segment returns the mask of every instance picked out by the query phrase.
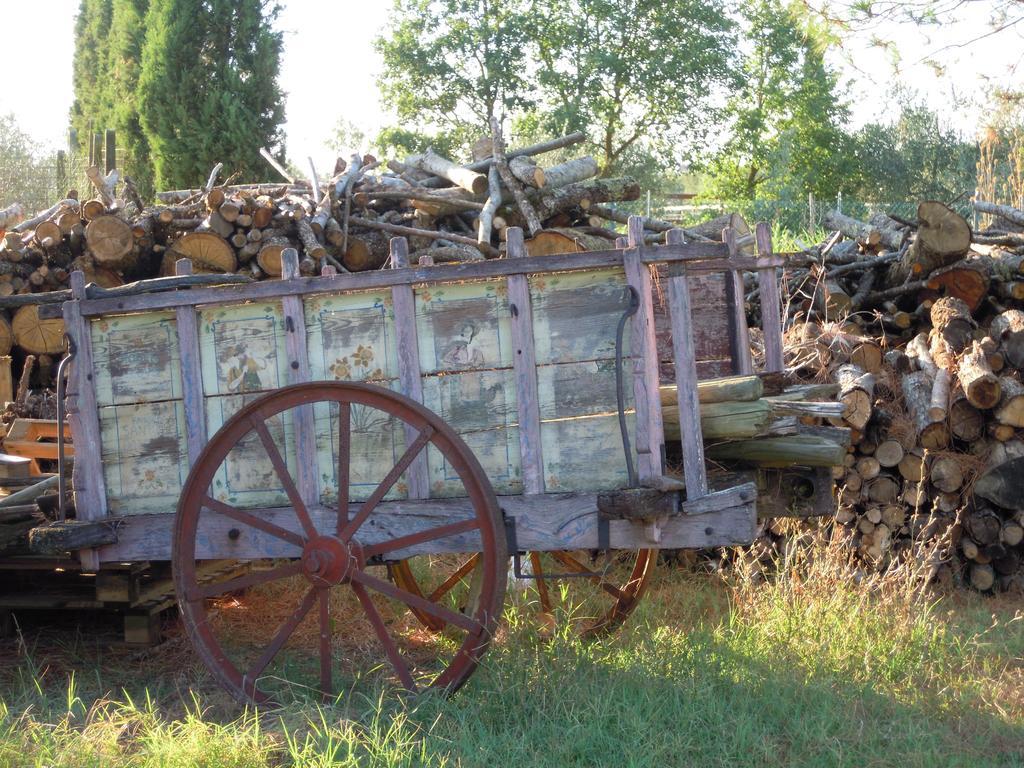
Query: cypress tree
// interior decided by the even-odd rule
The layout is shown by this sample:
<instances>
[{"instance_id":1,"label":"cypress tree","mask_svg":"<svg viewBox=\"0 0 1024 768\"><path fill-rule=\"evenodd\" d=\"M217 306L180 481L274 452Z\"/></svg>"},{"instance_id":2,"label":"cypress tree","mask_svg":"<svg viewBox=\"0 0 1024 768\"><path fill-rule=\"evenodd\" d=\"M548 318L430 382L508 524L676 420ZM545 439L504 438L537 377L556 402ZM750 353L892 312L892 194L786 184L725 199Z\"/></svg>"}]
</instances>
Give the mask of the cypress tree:
<instances>
[{"instance_id":1,"label":"cypress tree","mask_svg":"<svg viewBox=\"0 0 1024 768\"><path fill-rule=\"evenodd\" d=\"M204 182L212 166L219 162L248 180L266 175L266 165L258 153L261 145L278 152L282 151L283 95L278 84L282 36L271 27L280 10L275 0L150 0L137 94L143 132L151 147L157 187L165 189L197 186Z\"/></svg>"},{"instance_id":2,"label":"cypress tree","mask_svg":"<svg viewBox=\"0 0 1024 768\"><path fill-rule=\"evenodd\" d=\"M118 147L121 151L118 166L137 183L143 198L149 198L154 190L154 175L148 142L141 126L136 94L140 71L141 56L145 33L144 20L150 0L113 0L109 47L107 51L107 79L106 88L110 95L111 109L107 126L117 130Z\"/></svg>"},{"instance_id":3,"label":"cypress tree","mask_svg":"<svg viewBox=\"0 0 1024 768\"><path fill-rule=\"evenodd\" d=\"M106 55L112 17L113 0L81 0L75 26L75 53L73 65L74 100L71 110L71 123L79 138L78 150L87 152L92 130L102 130L110 116L111 106L110 94L107 90L109 61Z\"/></svg>"}]
</instances>

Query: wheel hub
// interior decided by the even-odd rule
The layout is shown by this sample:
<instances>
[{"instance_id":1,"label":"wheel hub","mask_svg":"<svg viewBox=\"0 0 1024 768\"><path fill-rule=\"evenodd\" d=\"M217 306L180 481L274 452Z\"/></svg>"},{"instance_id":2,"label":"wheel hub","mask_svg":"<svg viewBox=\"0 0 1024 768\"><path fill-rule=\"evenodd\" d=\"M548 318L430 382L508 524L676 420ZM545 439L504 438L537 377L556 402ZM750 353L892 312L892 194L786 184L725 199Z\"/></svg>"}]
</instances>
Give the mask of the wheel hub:
<instances>
[{"instance_id":1,"label":"wheel hub","mask_svg":"<svg viewBox=\"0 0 1024 768\"><path fill-rule=\"evenodd\" d=\"M361 546L356 541L344 542L334 536L322 536L310 540L304 547L301 560L304 574L309 580L319 585L327 586L348 583L353 573L363 567L365 562Z\"/></svg>"}]
</instances>

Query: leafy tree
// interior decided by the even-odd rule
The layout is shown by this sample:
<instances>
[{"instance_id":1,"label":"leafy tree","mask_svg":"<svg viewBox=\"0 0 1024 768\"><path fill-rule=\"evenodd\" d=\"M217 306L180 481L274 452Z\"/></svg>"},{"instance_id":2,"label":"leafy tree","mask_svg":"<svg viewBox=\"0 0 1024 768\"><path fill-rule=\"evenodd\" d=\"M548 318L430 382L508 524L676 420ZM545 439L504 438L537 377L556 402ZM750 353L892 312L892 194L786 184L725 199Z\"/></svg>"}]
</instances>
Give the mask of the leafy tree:
<instances>
[{"instance_id":1,"label":"leafy tree","mask_svg":"<svg viewBox=\"0 0 1024 768\"><path fill-rule=\"evenodd\" d=\"M51 205L56 196L65 192L56 188L55 159L52 155L44 155L41 148L19 127L13 115L0 115L0 209L14 202L20 203L29 211L41 210Z\"/></svg>"},{"instance_id":2,"label":"leafy tree","mask_svg":"<svg viewBox=\"0 0 1024 768\"><path fill-rule=\"evenodd\" d=\"M733 42L732 26L722 0L572 0L556 4L531 0L395 0L392 28L377 42L384 59L383 95L403 121L417 120L423 131L390 134L408 139L432 136L435 141L464 146L485 129L490 115L513 115L518 140L578 130L591 135L605 174L652 165L653 154L678 157L686 139L694 146L714 123L711 94L727 81Z\"/></svg>"},{"instance_id":3,"label":"leafy tree","mask_svg":"<svg viewBox=\"0 0 1024 768\"><path fill-rule=\"evenodd\" d=\"M431 133L449 133L464 139L483 129L491 115L515 111L530 106L532 101L527 69L527 41L531 33L525 0L395 0L391 30L376 41L384 63L380 86L384 100L395 108L401 121L414 120Z\"/></svg>"},{"instance_id":4,"label":"leafy tree","mask_svg":"<svg viewBox=\"0 0 1024 768\"><path fill-rule=\"evenodd\" d=\"M820 196L832 196L841 188L844 175L849 172L847 141L841 125L848 115L848 108L839 96L838 77L824 62L824 38L809 26L796 5L786 5L784 0L756 0L743 7L748 51L741 65L740 86L733 94L726 109L729 136L709 165L711 180L708 193L723 199L754 199L758 197L794 197L813 192Z\"/></svg>"},{"instance_id":5,"label":"leafy tree","mask_svg":"<svg viewBox=\"0 0 1024 768\"><path fill-rule=\"evenodd\" d=\"M893 123L869 123L855 134L856 164L859 171L858 196L869 201L894 202L934 199L950 202L974 189L978 147L973 141L966 141L951 128L943 125L939 116L907 93L897 96L901 102L900 114Z\"/></svg>"},{"instance_id":6,"label":"leafy tree","mask_svg":"<svg viewBox=\"0 0 1024 768\"><path fill-rule=\"evenodd\" d=\"M75 52L73 64L74 101L71 110L71 122L79 137L80 148L87 151L93 130L101 130L112 109L110 94L107 89L108 79L109 59L106 54L113 9L113 0L80 0L79 10L75 23Z\"/></svg>"},{"instance_id":7,"label":"leafy tree","mask_svg":"<svg viewBox=\"0 0 1024 768\"><path fill-rule=\"evenodd\" d=\"M264 175L265 164L258 152L262 146L283 155L283 95L278 84L282 36L272 28L280 9L274 0L151 0L145 23L147 29L137 93L143 131L152 151L157 186L164 188L196 186L205 180L212 166L219 162L246 179Z\"/></svg>"},{"instance_id":8,"label":"leafy tree","mask_svg":"<svg viewBox=\"0 0 1024 768\"><path fill-rule=\"evenodd\" d=\"M539 127L553 134L583 129L593 138L604 175L650 166L653 161L682 160L681 151L699 146L715 124L714 92L729 83L734 45L733 25L721 0L566 0L557 4L535 1L531 10L537 26L535 41L540 67L538 74L541 119Z\"/></svg>"},{"instance_id":9,"label":"leafy tree","mask_svg":"<svg viewBox=\"0 0 1024 768\"><path fill-rule=\"evenodd\" d=\"M144 20L150 0L113 0L109 48L107 52L107 90L110 95L110 114L105 126L116 130L120 150L119 165L136 183L143 197L148 199L154 191L154 171L148 141L143 131L136 96L145 31Z\"/></svg>"}]
</instances>

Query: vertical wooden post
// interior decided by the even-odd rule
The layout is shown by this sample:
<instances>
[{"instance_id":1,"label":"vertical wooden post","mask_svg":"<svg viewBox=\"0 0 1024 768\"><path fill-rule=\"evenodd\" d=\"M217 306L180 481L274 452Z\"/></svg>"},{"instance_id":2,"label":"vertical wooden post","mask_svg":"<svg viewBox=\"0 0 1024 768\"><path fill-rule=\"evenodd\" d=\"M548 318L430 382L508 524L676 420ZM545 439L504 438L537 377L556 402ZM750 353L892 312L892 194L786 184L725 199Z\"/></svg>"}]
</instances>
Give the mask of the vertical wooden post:
<instances>
[{"instance_id":1,"label":"vertical wooden post","mask_svg":"<svg viewBox=\"0 0 1024 768\"><path fill-rule=\"evenodd\" d=\"M56 182L58 197L64 198L69 188L67 182L67 172L66 153L62 150L58 150L56 157Z\"/></svg>"},{"instance_id":2,"label":"vertical wooden post","mask_svg":"<svg viewBox=\"0 0 1024 768\"><path fill-rule=\"evenodd\" d=\"M394 312L400 388L403 394L419 403L423 403L423 394L415 312L415 301L412 285L392 286L392 303ZM429 473L426 451L422 451L406 472L409 499L429 499ZM391 268L402 269L409 267L408 241L403 237L395 237L390 240ZM408 423L405 427L406 444L410 445L417 437L418 431Z\"/></svg>"},{"instance_id":3,"label":"vertical wooden post","mask_svg":"<svg viewBox=\"0 0 1024 768\"><path fill-rule=\"evenodd\" d=\"M298 489L306 505L319 503L318 466L316 448L314 415L312 405L303 405L296 409L294 422ZM283 296L282 307L286 327L285 344L288 361L288 379L290 384L306 383L311 380L309 364L303 300L300 296ZM297 249L285 248L282 253L282 280L295 280L300 278Z\"/></svg>"},{"instance_id":4,"label":"vertical wooden post","mask_svg":"<svg viewBox=\"0 0 1024 768\"><path fill-rule=\"evenodd\" d=\"M731 269L726 273L726 294L729 307L729 324L730 344L733 361L733 374L738 375L752 375L753 369L749 333L746 317L744 285L739 270ZM726 228L723 232L723 241L727 246L730 259L738 258L740 254L735 231L731 228Z\"/></svg>"},{"instance_id":5,"label":"vertical wooden post","mask_svg":"<svg viewBox=\"0 0 1024 768\"><path fill-rule=\"evenodd\" d=\"M186 435L189 465L193 467L207 440L207 435L200 355L200 345L197 312L193 306L183 306L175 309L183 395L183 404L186 426ZM192 275L193 267L191 260L182 258L175 262L175 274L181 276Z\"/></svg>"},{"instance_id":6,"label":"vertical wooden post","mask_svg":"<svg viewBox=\"0 0 1024 768\"><path fill-rule=\"evenodd\" d=\"M669 278L668 294L680 427L680 437L682 449L687 498L692 499L706 495L708 491L700 415L695 345L693 335L691 295L685 271L680 275ZM683 229L672 229L667 232L667 243L672 245L685 243ZM673 266L685 270L685 262Z\"/></svg>"},{"instance_id":7,"label":"vertical wooden post","mask_svg":"<svg viewBox=\"0 0 1024 768\"><path fill-rule=\"evenodd\" d=\"M103 154L103 135L98 132L94 132L92 136L92 144L90 152L90 166L99 166L101 162Z\"/></svg>"},{"instance_id":8,"label":"vertical wooden post","mask_svg":"<svg viewBox=\"0 0 1024 768\"><path fill-rule=\"evenodd\" d=\"M116 131L108 128L105 132L105 172L108 174L117 167L116 160Z\"/></svg>"},{"instance_id":9,"label":"vertical wooden post","mask_svg":"<svg viewBox=\"0 0 1024 768\"><path fill-rule=\"evenodd\" d=\"M63 304L63 314L66 332L75 345L75 356L68 381L67 400L67 412L75 446L75 458L72 479L77 519L82 520L97 520L107 516L106 491L102 460L102 443L95 383L95 374L88 320L81 315L80 302L86 298L84 273L77 270L70 275L72 299ZM96 549L79 550L82 569L93 572L99 568L99 557Z\"/></svg>"},{"instance_id":10,"label":"vertical wooden post","mask_svg":"<svg viewBox=\"0 0 1024 768\"><path fill-rule=\"evenodd\" d=\"M628 242L630 247L624 252L624 265L627 283L636 291L639 301L639 308L632 318L631 329L631 352L634 374L634 394L636 418L635 440L638 457L638 474L641 481L663 475L662 454L664 439L659 388L659 368L654 323L651 275L647 265L642 262L643 240L643 218L638 216L630 216L628 222Z\"/></svg>"},{"instance_id":11,"label":"vertical wooden post","mask_svg":"<svg viewBox=\"0 0 1024 768\"><path fill-rule=\"evenodd\" d=\"M761 222L756 225L755 235L758 253L758 281L760 292L761 316L765 342L765 369L769 372L781 372L784 368L784 355L783 351L781 302L773 255L770 229L767 223Z\"/></svg>"},{"instance_id":12,"label":"vertical wooden post","mask_svg":"<svg viewBox=\"0 0 1024 768\"><path fill-rule=\"evenodd\" d=\"M511 330L514 352L513 364L515 372L520 452L524 489L525 494L541 494L545 489L541 435L540 409L533 330L532 302L530 293L528 277L522 274L508 276L508 298L511 315ZM507 258L522 258L527 256L522 228L510 227L507 231Z\"/></svg>"}]
</instances>

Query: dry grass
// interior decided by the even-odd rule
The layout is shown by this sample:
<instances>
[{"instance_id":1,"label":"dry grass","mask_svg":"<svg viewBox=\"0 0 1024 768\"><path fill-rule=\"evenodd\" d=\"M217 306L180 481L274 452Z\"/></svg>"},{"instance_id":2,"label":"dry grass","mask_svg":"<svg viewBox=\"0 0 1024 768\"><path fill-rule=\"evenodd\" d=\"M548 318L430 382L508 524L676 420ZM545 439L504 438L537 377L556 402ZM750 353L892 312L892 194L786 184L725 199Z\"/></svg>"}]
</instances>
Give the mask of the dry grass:
<instances>
[{"instance_id":1,"label":"dry grass","mask_svg":"<svg viewBox=\"0 0 1024 768\"><path fill-rule=\"evenodd\" d=\"M0 766L153 766L502 765L808 765L1022 765L1024 758L1024 605L1018 599L935 593L922 585L928 558L910 559L880 575L861 572L841 544L824 531L792 531L790 544L771 569L744 564L714 574L664 570L630 624L617 636L586 644L562 627L540 638L528 592L507 610L504 629L473 679L451 701L433 696L399 702L385 687L366 689L326 707L299 693L282 708L257 714L241 712L217 692L177 632L165 645L144 653L108 650L91 635L26 628L21 641L1 646ZM254 613L274 601L266 593L246 609ZM239 624L256 633L261 623L245 617Z\"/></svg>"}]
</instances>

